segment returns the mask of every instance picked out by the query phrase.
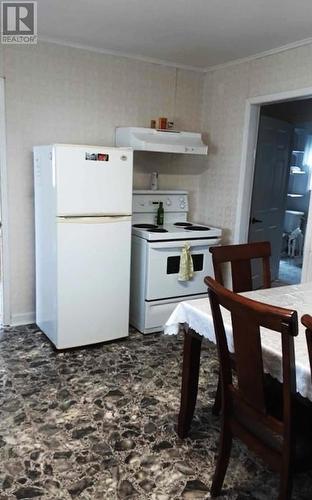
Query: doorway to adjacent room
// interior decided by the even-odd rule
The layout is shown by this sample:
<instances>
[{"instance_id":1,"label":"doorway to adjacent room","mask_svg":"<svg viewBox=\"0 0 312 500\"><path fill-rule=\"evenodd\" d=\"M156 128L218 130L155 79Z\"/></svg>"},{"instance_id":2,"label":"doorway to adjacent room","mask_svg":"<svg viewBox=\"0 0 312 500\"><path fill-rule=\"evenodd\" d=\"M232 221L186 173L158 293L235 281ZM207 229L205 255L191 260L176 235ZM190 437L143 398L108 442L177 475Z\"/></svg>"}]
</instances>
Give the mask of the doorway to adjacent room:
<instances>
[{"instance_id":1,"label":"doorway to adjacent room","mask_svg":"<svg viewBox=\"0 0 312 500\"><path fill-rule=\"evenodd\" d=\"M277 285L297 284L301 282L304 243L309 209L312 161L312 99L296 100L261 106L260 115L250 216L250 223L248 241L259 241L259 239L267 239L271 242L272 252L271 266L272 276Z\"/></svg>"},{"instance_id":2,"label":"doorway to adjacent room","mask_svg":"<svg viewBox=\"0 0 312 500\"><path fill-rule=\"evenodd\" d=\"M312 210L310 202L312 158L312 87L248 99L246 103L245 124L243 141L237 213L234 240L235 244L250 241L270 240L272 247L272 276L277 285L297 283L312 280Z\"/></svg>"}]
</instances>

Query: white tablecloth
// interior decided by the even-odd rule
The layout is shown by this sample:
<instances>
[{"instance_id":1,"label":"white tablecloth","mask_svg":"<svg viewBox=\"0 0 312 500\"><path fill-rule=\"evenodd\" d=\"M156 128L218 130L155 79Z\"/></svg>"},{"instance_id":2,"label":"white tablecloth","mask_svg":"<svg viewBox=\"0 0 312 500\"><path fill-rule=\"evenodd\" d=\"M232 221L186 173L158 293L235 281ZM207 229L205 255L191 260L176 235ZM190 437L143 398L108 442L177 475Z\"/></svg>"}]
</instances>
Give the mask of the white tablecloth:
<instances>
[{"instance_id":1,"label":"white tablecloth","mask_svg":"<svg viewBox=\"0 0 312 500\"><path fill-rule=\"evenodd\" d=\"M312 389L310 367L307 347L305 335L305 328L301 325L300 321L302 314L312 314L312 282L298 285L287 286L255 291L242 294L247 297L266 303L274 305L297 310L299 322L299 333L295 340L296 377L297 385L297 390L302 396L312 400ZM179 303L166 323L165 328L165 334L177 334L180 323L187 323L191 328L211 341L216 342L213 325L209 301L207 296L207 299L198 299ZM261 333L262 340L263 354L264 370L282 382L281 348L280 335L270 331L263 329ZM223 309L222 311L228 342L228 348L233 353L233 344L231 326L230 314Z\"/></svg>"}]
</instances>

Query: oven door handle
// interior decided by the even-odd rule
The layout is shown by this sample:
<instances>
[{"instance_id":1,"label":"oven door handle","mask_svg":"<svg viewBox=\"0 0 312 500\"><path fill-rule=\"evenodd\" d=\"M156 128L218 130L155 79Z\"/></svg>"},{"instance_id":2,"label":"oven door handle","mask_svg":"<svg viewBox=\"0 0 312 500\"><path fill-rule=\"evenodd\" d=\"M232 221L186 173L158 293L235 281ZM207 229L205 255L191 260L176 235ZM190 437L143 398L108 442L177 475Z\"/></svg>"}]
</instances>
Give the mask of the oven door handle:
<instances>
[{"instance_id":1,"label":"oven door handle","mask_svg":"<svg viewBox=\"0 0 312 500\"><path fill-rule=\"evenodd\" d=\"M173 241L149 242L149 248L163 250L170 248L182 249L186 242L189 244L191 249L198 247L206 247L220 245L221 241L221 238L210 238L212 239L192 240L185 240L181 241L177 240Z\"/></svg>"}]
</instances>

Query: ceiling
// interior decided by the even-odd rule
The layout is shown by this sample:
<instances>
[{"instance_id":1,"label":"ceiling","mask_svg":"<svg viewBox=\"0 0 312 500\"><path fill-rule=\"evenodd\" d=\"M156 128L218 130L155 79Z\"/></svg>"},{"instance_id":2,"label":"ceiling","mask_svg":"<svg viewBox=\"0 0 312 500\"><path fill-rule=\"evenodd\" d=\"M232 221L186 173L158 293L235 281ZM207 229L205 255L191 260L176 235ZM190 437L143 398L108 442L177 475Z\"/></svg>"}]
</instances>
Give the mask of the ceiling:
<instances>
[{"instance_id":1,"label":"ceiling","mask_svg":"<svg viewBox=\"0 0 312 500\"><path fill-rule=\"evenodd\" d=\"M165 61L174 65L184 65L205 68L261 53L311 37L312 4L311 0L139 0L38 0L38 38L46 39L89 47L95 49L120 53L126 55Z\"/></svg>"}]
</instances>

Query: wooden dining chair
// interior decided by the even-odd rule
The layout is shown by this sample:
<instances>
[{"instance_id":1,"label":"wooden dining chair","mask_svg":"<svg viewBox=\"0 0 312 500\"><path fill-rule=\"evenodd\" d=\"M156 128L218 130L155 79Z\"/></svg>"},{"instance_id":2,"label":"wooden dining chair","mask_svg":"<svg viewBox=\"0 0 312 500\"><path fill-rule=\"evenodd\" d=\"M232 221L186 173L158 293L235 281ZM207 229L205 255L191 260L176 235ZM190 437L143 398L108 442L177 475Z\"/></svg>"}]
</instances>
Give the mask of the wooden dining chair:
<instances>
[{"instance_id":1,"label":"wooden dining chair","mask_svg":"<svg viewBox=\"0 0 312 500\"><path fill-rule=\"evenodd\" d=\"M271 246L269 241L259 242L244 244L209 247L212 257L215 278L220 284L224 285L224 264L230 263L231 268L232 290L237 293L250 291L253 289L252 276L252 262L256 259L261 259L262 263L262 270L263 288L271 288L271 277L270 266Z\"/></svg>"},{"instance_id":2,"label":"wooden dining chair","mask_svg":"<svg viewBox=\"0 0 312 500\"><path fill-rule=\"evenodd\" d=\"M271 288L270 258L271 254L271 246L269 241L259 242L244 244L209 247L212 257L215 278L220 284L224 286L224 270L225 264L230 263L231 270L232 290L237 293L250 291L253 289L252 274L252 262L256 259L261 259L262 263L262 279L264 288ZM214 415L219 415L221 407L221 386L219 377L215 399L212 411Z\"/></svg>"},{"instance_id":3,"label":"wooden dining chair","mask_svg":"<svg viewBox=\"0 0 312 500\"><path fill-rule=\"evenodd\" d=\"M293 402L296 391L294 344L293 339L298 333L297 311L276 307L251 300L236 294L225 288L209 276L205 279L208 289L217 343L221 374L222 398L222 426L219 453L211 489L211 496L216 498L220 493L229 461L233 437L237 437L266 462L274 470L280 474L279 500L291 499L292 475L295 465L295 438L293 426ZM264 334L280 335L282 348L282 371L283 377L282 392L283 410L280 418L271 414L266 390L262 356L260 327L272 330ZM232 366L220 306L229 311L232 319L232 330L235 353L235 359L237 382L232 378Z\"/></svg>"}]
</instances>

